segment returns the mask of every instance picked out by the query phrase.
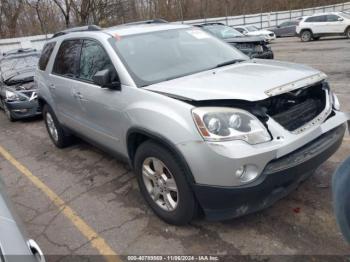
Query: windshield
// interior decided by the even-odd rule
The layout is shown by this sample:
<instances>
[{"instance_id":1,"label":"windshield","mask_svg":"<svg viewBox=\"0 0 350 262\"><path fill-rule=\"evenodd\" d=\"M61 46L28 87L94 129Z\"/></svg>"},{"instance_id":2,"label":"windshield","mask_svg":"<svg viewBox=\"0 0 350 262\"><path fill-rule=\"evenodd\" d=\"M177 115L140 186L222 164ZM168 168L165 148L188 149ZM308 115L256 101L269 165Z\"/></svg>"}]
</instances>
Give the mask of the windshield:
<instances>
[{"instance_id":1,"label":"windshield","mask_svg":"<svg viewBox=\"0 0 350 262\"><path fill-rule=\"evenodd\" d=\"M140 87L149 85L212 69L218 65L233 60L244 60L248 59L245 55L230 45L198 28L188 28L184 29L176 29L121 37L119 40L112 38L110 42L121 59L136 83Z\"/></svg>"},{"instance_id":2,"label":"windshield","mask_svg":"<svg viewBox=\"0 0 350 262\"><path fill-rule=\"evenodd\" d=\"M259 29L257 27L253 26L247 26L246 29L250 32L258 31Z\"/></svg>"},{"instance_id":3,"label":"windshield","mask_svg":"<svg viewBox=\"0 0 350 262\"><path fill-rule=\"evenodd\" d=\"M240 37L245 36L238 31L228 26L222 25L210 25L208 26L204 26L203 29L209 32L222 39L232 38L236 37Z\"/></svg>"},{"instance_id":4,"label":"windshield","mask_svg":"<svg viewBox=\"0 0 350 262\"><path fill-rule=\"evenodd\" d=\"M39 58L39 54L35 53L36 54L30 54L23 56L14 56L2 59L0 62L0 73L2 74L3 78L5 81L10 78L20 73L20 72L32 70L37 66Z\"/></svg>"}]
</instances>

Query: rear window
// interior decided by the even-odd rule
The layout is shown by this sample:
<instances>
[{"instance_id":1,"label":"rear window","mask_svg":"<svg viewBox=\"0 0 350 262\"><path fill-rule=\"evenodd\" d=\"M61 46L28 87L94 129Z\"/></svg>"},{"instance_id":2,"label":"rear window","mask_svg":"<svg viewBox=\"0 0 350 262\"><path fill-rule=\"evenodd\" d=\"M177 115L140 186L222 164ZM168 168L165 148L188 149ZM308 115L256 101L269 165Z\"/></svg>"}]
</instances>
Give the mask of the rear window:
<instances>
[{"instance_id":1,"label":"rear window","mask_svg":"<svg viewBox=\"0 0 350 262\"><path fill-rule=\"evenodd\" d=\"M82 42L81 40L65 40L61 45L58 51L55 61L53 72L55 74L67 77L75 77L77 73L77 65L78 61L77 59L79 56L81 48Z\"/></svg>"},{"instance_id":2,"label":"rear window","mask_svg":"<svg viewBox=\"0 0 350 262\"><path fill-rule=\"evenodd\" d=\"M322 16L318 16L310 17L305 20L305 22L326 22L327 18L327 16L323 15Z\"/></svg>"},{"instance_id":3,"label":"rear window","mask_svg":"<svg viewBox=\"0 0 350 262\"><path fill-rule=\"evenodd\" d=\"M45 71L49 60L54 48L56 43L54 42L50 43L46 43L44 47L39 61L39 69L43 71Z\"/></svg>"}]
</instances>

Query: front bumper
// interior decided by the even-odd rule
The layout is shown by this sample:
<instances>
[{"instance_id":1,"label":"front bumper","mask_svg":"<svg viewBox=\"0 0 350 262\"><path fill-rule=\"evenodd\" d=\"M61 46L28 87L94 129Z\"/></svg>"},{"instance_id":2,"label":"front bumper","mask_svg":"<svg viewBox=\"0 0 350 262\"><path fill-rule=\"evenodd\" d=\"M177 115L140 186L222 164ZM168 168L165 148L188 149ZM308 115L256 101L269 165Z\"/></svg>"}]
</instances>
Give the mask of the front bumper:
<instances>
[{"instance_id":1,"label":"front bumper","mask_svg":"<svg viewBox=\"0 0 350 262\"><path fill-rule=\"evenodd\" d=\"M324 134L313 141L293 152L278 159L271 161L260 176L258 180L245 186L237 187L222 187L202 185L198 184L194 185L194 191L197 198L206 215L207 219L212 220L223 220L241 216L261 210L270 206L280 199L287 195L296 188L306 179L325 161L339 148L342 142L346 127L344 124Z\"/></svg>"},{"instance_id":2,"label":"front bumper","mask_svg":"<svg viewBox=\"0 0 350 262\"><path fill-rule=\"evenodd\" d=\"M37 99L30 101L6 101L4 102L11 113L11 116L15 119L22 119L32 117L39 115L41 115L41 110Z\"/></svg>"}]
</instances>

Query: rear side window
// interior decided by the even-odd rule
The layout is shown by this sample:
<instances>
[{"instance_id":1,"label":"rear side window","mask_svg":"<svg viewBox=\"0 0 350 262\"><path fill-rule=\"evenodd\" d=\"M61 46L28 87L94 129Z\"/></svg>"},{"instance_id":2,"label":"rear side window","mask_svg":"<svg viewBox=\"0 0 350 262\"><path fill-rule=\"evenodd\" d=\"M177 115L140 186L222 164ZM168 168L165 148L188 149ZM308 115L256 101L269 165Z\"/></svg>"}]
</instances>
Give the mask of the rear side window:
<instances>
[{"instance_id":1,"label":"rear side window","mask_svg":"<svg viewBox=\"0 0 350 262\"><path fill-rule=\"evenodd\" d=\"M327 18L327 16L323 15L321 16L317 16L311 17L305 20L307 21L304 22L326 22Z\"/></svg>"},{"instance_id":2,"label":"rear side window","mask_svg":"<svg viewBox=\"0 0 350 262\"><path fill-rule=\"evenodd\" d=\"M53 72L55 74L67 77L75 77L77 73L77 66L78 58L80 53L82 42L81 40L65 40L61 45L58 51L55 61Z\"/></svg>"},{"instance_id":3,"label":"rear side window","mask_svg":"<svg viewBox=\"0 0 350 262\"><path fill-rule=\"evenodd\" d=\"M80 62L79 78L86 81L92 81L93 76L99 71L106 69L110 69L114 72L116 72L114 67L108 55L102 46L98 42L91 40L84 40L83 46L81 51Z\"/></svg>"},{"instance_id":4,"label":"rear side window","mask_svg":"<svg viewBox=\"0 0 350 262\"><path fill-rule=\"evenodd\" d=\"M55 42L51 42L46 44L45 45L42 52L41 56L39 60L39 69L43 71L45 71L49 60L54 48L56 43Z\"/></svg>"}]
</instances>

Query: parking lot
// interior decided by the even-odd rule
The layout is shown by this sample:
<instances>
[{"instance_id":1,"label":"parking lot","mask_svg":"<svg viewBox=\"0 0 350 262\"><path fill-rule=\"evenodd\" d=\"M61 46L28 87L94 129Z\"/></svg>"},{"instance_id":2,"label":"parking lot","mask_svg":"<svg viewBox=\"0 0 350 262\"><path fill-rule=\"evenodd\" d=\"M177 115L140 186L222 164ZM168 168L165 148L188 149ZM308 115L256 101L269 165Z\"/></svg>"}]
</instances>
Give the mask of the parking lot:
<instances>
[{"instance_id":1,"label":"parking lot","mask_svg":"<svg viewBox=\"0 0 350 262\"><path fill-rule=\"evenodd\" d=\"M191 225L180 227L171 226L158 219L150 210L139 193L135 176L126 165L84 142L79 141L72 147L62 150L56 149L49 139L42 119L36 119L10 123L2 112L0 118L0 145L4 152L10 154L6 160L0 153L0 174L7 187L9 195L22 219L30 237L37 241L46 255L82 255L99 254L104 251L110 254L129 255L144 254L161 255L274 255L350 255L350 250L338 230L332 211L330 179L333 172L339 163L350 154L350 138L346 136L342 146L338 152L318 169L314 176L305 183L296 191L270 208L261 212L226 222L210 222L203 220L194 221ZM350 40L342 38L329 38L314 42L302 43L296 37L276 40L272 45L276 59L306 64L321 70L328 74L330 84L342 103L342 111L350 111ZM62 201L52 201L57 194ZM44 183L42 187L39 182L35 183L35 177ZM63 258L51 256L51 261Z\"/></svg>"}]
</instances>

